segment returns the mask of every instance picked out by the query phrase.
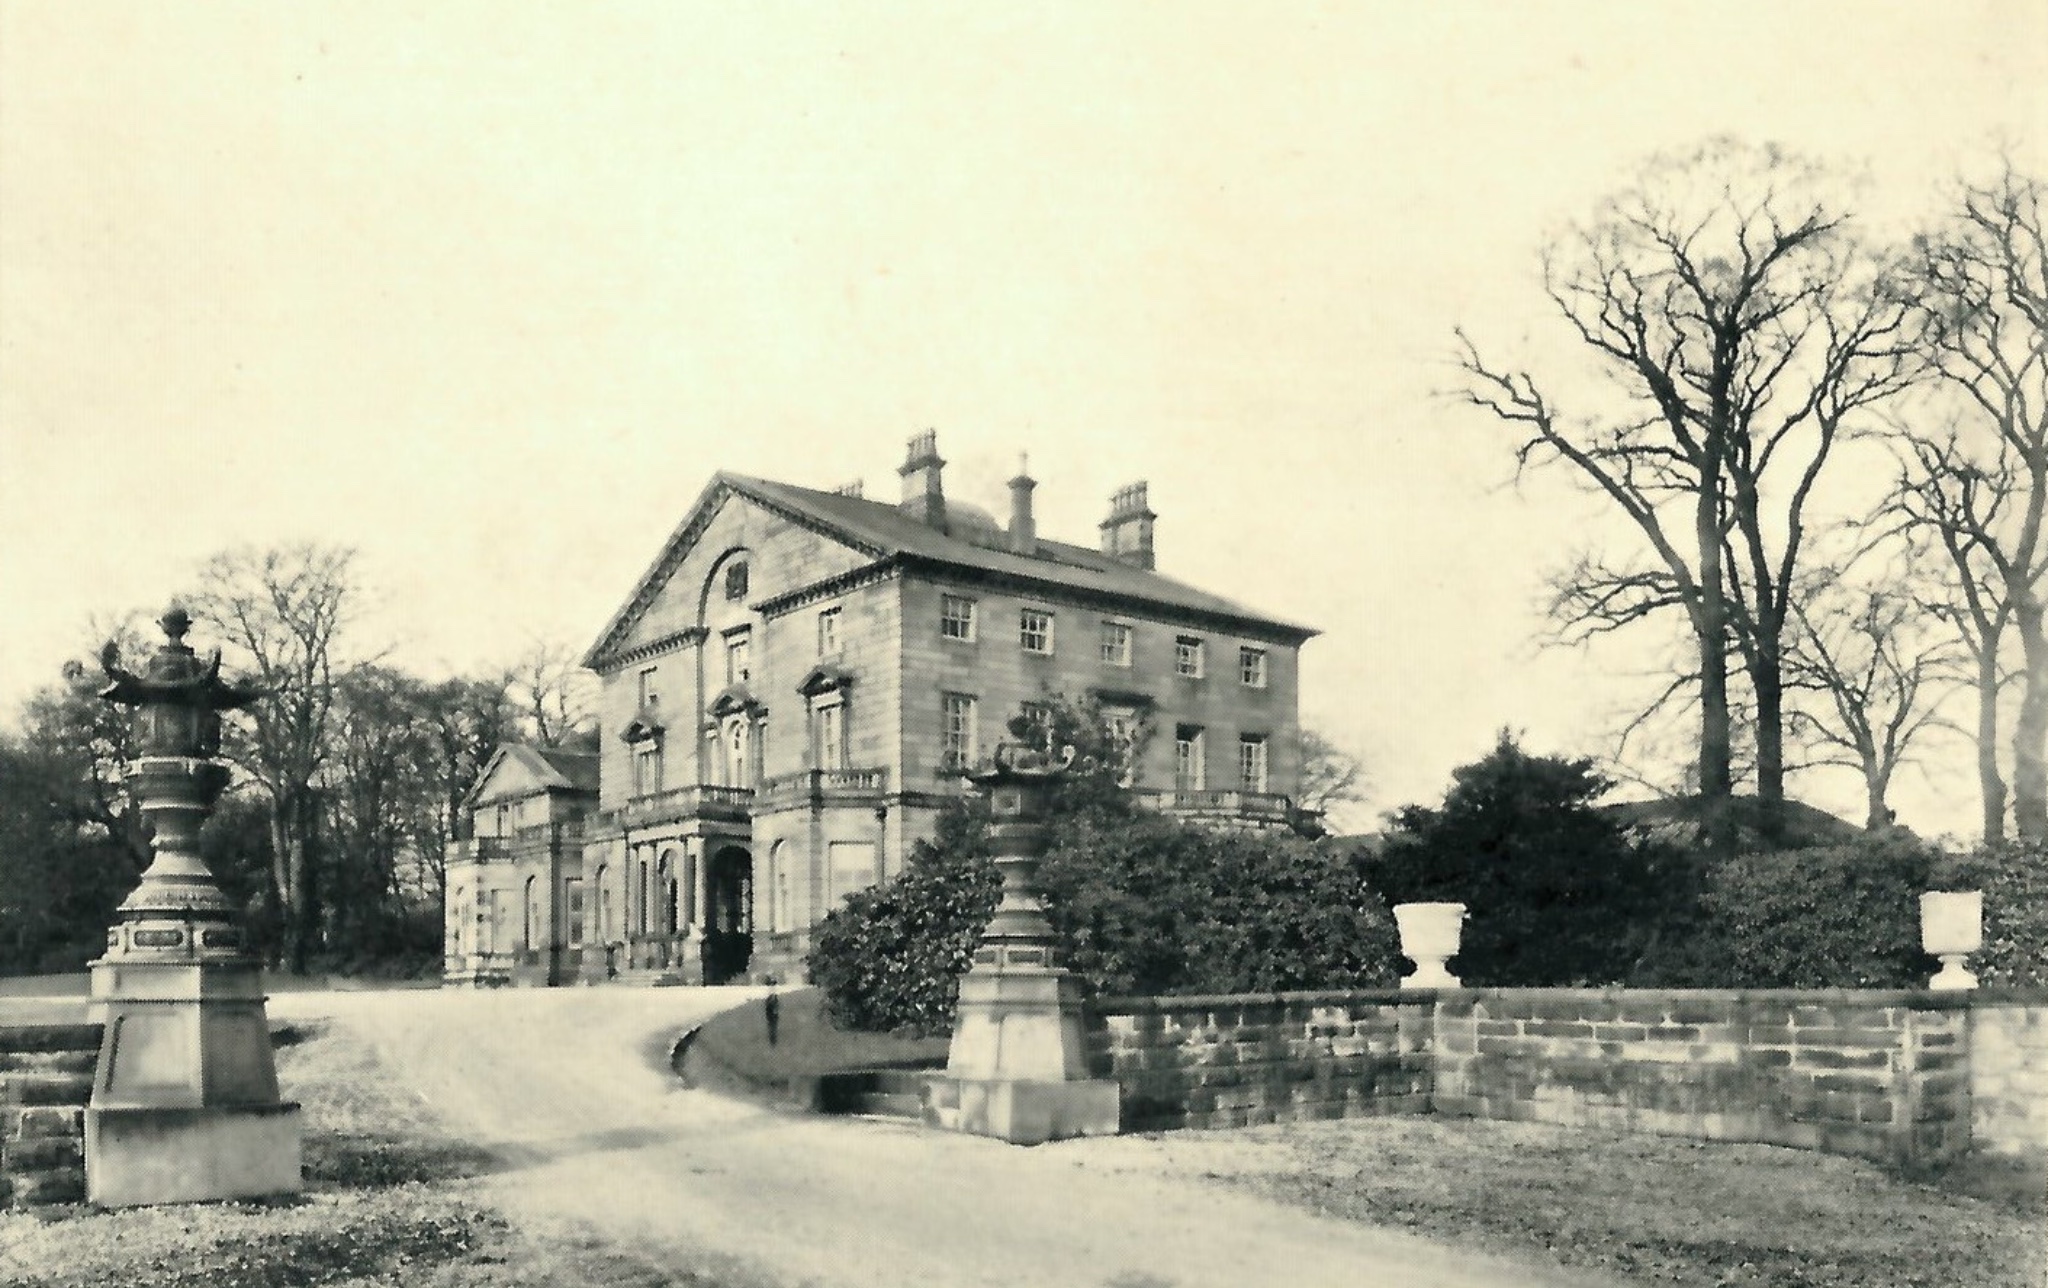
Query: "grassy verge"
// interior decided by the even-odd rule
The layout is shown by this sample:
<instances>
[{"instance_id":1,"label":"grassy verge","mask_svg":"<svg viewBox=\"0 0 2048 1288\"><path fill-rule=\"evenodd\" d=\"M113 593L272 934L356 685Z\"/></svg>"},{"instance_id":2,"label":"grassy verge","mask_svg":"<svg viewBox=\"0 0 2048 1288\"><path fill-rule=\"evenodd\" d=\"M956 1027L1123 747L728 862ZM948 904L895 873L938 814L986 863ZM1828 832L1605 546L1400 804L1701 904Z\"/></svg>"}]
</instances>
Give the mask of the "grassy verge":
<instances>
[{"instance_id":1,"label":"grassy verge","mask_svg":"<svg viewBox=\"0 0 2048 1288\"><path fill-rule=\"evenodd\" d=\"M684 1070L693 1082L722 1090L777 1100L787 1099L793 1087L824 1074L863 1069L914 1067L944 1063L949 1042L945 1037L920 1039L840 1030L825 1016L821 994L812 987L780 993L777 1041L768 1042L764 1001L754 1001L708 1020L690 1046Z\"/></svg>"},{"instance_id":2,"label":"grassy verge","mask_svg":"<svg viewBox=\"0 0 2048 1288\"><path fill-rule=\"evenodd\" d=\"M1793 1284L1819 1288L2038 1288L2048 1280L2048 1197L2035 1185L1992 1184L1989 1198L1904 1180L1867 1162L1771 1146L1722 1144L1515 1123L1391 1118L1155 1137L1180 1168L1313 1211L1513 1256L1617 1273L1630 1281L1715 1288Z\"/></svg>"},{"instance_id":3,"label":"grassy verge","mask_svg":"<svg viewBox=\"0 0 2048 1288\"><path fill-rule=\"evenodd\" d=\"M661 1288L735 1283L705 1266L677 1265L677 1257L615 1246L572 1226L542 1231L513 1229L492 1205L478 1178L505 1165L488 1152L450 1135L419 1100L401 1092L370 1050L344 1031L315 1025L285 1030L278 1035L278 1066L286 1094L304 1105L306 1195L291 1201L173 1206L103 1212L82 1205L0 1212L0 1284L28 1288L310 1288L323 1285L401 1284L426 1288Z\"/></svg>"}]
</instances>

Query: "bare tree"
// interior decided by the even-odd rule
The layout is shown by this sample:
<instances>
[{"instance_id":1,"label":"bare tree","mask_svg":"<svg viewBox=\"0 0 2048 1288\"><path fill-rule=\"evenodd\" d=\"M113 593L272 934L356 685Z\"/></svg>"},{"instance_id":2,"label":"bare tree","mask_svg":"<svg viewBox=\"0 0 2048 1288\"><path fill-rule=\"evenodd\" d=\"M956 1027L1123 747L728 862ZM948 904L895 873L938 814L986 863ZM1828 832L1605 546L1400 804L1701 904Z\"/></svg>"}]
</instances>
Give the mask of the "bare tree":
<instances>
[{"instance_id":1,"label":"bare tree","mask_svg":"<svg viewBox=\"0 0 2048 1288\"><path fill-rule=\"evenodd\" d=\"M506 691L518 708L525 735L545 747L561 747L586 736L596 723L593 675L580 666L578 652L561 643L535 640L506 670Z\"/></svg>"},{"instance_id":2,"label":"bare tree","mask_svg":"<svg viewBox=\"0 0 2048 1288\"><path fill-rule=\"evenodd\" d=\"M1558 586L1561 637L1581 643L1672 612L1684 615L1698 656L1699 788L1711 804L1733 795L1730 664L1745 669L1755 703L1758 794L1768 804L1783 800L1784 785L1782 645L1814 491L1854 415L1910 383L1911 363L1901 339L1904 308L1883 263L1851 236L1847 217L1818 195L1818 172L1771 149L1750 149L1723 140L1681 160L1654 162L1643 179L1551 248L1545 259L1546 292L1607 383L1608 397L1587 393L1588 411L1568 411L1528 372L1490 365L1461 330L1463 398L1521 430L1518 466L1561 462L1629 519L1643 545L1636 553L1586 556Z\"/></svg>"},{"instance_id":3,"label":"bare tree","mask_svg":"<svg viewBox=\"0 0 2048 1288\"><path fill-rule=\"evenodd\" d=\"M1786 654L1787 683L1815 700L1795 704L1788 713L1789 728L1816 748L1813 763L1857 769L1865 786L1867 828L1876 832L1893 822L1887 794L1897 770L1911 759L1916 741L1939 721L1943 701L1952 691L1958 649L1923 613L1915 597L1900 590L1851 586L1832 574L1806 578L1790 603L1794 626Z\"/></svg>"},{"instance_id":4,"label":"bare tree","mask_svg":"<svg viewBox=\"0 0 2048 1288\"><path fill-rule=\"evenodd\" d=\"M2023 838L2048 838L2048 601L2043 601L2048 568L2048 281L2048 241L2044 241L2043 182L2017 173L2009 165L1997 182L1965 188L1949 225L1917 244L1924 296L1916 317L1916 339L1937 375L1942 402L1922 411L1941 428L1930 432L1903 421L1894 435L1901 466L1891 503L1898 530L1940 553L1953 571L1951 590L1940 606L1972 657L1978 703L1977 752L1986 839L2004 836L2007 785L1998 760L2007 650L2017 638L2020 694L2011 734L2011 802L2014 827Z\"/></svg>"},{"instance_id":5,"label":"bare tree","mask_svg":"<svg viewBox=\"0 0 2048 1288\"><path fill-rule=\"evenodd\" d=\"M336 649L357 591L351 575L352 550L302 544L268 551L234 550L216 556L203 567L191 609L208 624L228 653L267 692L238 722L244 734L223 746L268 797L273 851L271 886L280 912L287 965L304 974L321 922L321 900L312 859L321 823L321 773L331 751L336 679L345 666Z\"/></svg>"},{"instance_id":6,"label":"bare tree","mask_svg":"<svg viewBox=\"0 0 2048 1288\"><path fill-rule=\"evenodd\" d=\"M1302 729L1300 733L1300 777L1295 802L1301 808L1326 815L1333 809L1358 803L1364 799L1363 766L1358 757L1346 751L1316 730Z\"/></svg>"}]
</instances>

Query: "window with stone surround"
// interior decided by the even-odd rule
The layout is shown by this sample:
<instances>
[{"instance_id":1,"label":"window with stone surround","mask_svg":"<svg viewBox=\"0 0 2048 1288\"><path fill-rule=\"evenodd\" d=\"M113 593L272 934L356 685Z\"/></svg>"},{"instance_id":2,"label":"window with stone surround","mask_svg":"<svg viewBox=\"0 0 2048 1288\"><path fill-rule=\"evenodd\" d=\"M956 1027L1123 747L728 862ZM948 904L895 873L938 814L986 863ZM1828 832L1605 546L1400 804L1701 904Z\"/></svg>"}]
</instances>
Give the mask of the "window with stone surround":
<instances>
[{"instance_id":1,"label":"window with stone surround","mask_svg":"<svg viewBox=\"0 0 2048 1288\"><path fill-rule=\"evenodd\" d=\"M943 711L941 757L942 766L949 769L970 766L975 763L978 749L978 702L974 696L954 693L943 694Z\"/></svg>"},{"instance_id":2,"label":"window with stone surround","mask_svg":"<svg viewBox=\"0 0 2048 1288\"><path fill-rule=\"evenodd\" d=\"M744 629L726 636L726 684L745 684L751 679L750 656L750 633Z\"/></svg>"},{"instance_id":3,"label":"window with stone surround","mask_svg":"<svg viewBox=\"0 0 2048 1288\"><path fill-rule=\"evenodd\" d=\"M1268 687L1268 675L1267 652L1262 648L1244 646L1240 648L1239 667L1241 683L1248 687L1262 689Z\"/></svg>"},{"instance_id":4,"label":"window with stone surround","mask_svg":"<svg viewBox=\"0 0 2048 1288\"><path fill-rule=\"evenodd\" d=\"M746 562L742 561L730 565L725 572L724 585L725 598L729 601L737 601L745 598L749 588L749 568Z\"/></svg>"},{"instance_id":5,"label":"window with stone surround","mask_svg":"<svg viewBox=\"0 0 2048 1288\"><path fill-rule=\"evenodd\" d=\"M1106 620L1101 623L1100 648L1100 658L1104 664L1129 668L1132 664L1132 627L1127 623Z\"/></svg>"},{"instance_id":6,"label":"window with stone surround","mask_svg":"<svg viewBox=\"0 0 2048 1288\"><path fill-rule=\"evenodd\" d=\"M1198 637L1183 635L1175 637L1175 672L1178 677L1198 679L1204 677L1204 641Z\"/></svg>"},{"instance_id":7,"label":"window with stone surround","mask_svg":"<svg viewBox=\"0 0 2048 1288\"><path fill-rule=\"evenodd\" d=\"M815 709L814 716L816 735L815 744L816 768L834 771L845 767L844 734L843 722L844 705L836 700Z\"/></svg>"},{"instance_id":8,"label":"window with stone surround","mask_svg":"<svg viewBox=\"0 0 2048 1288\"><path fill-rule=\"evenodd\" d=\"M1027 652L1050 656L1054 651L1054 615L1049 611L1027 608L1020 610L1019 637L1021 647Z\"/></svg>"},{"instance_id":9,"label":"window with stone surround","mask_svg":"<svg viewBox=\"0 0 2048 1288\"><path fill-rule=\"evenodd\" d=\"M1239 741L1239 776L1241 789L1250 792L1265 793L1268 789L1268 741L1264 734L1242 734Z\"/></svg>"},{"instance_id":10,"label":"window with stone surround","mask_svg":"<svg viewBox=\"0 0 2048 1288\"><path fill-rule=\"evenodd\" d=\"M566 942L568 947L580 947L584 941L585 927L584 887L581 878L565 878L564 887L564 905L566 913Z\"/></svg>"},{"instance_id":11,"label":"window with stone surround","mask_svg":"<svg viewBox=\"0 0 2048 1288\"><path fill-rule=\"evenodd\" d=\"M841 608L835 606L819 611L817 622L818 656L822 658L835 655L840 651L839 628Z\"/></svg>"},{"instance_id":12,"label":"window with stone surround","mask_svg":"<svg viewBox=\"0 0 2048 1288\"><path fill-rule=\"evenodd\" d=\"M968 597L946 594L941 597L941 637L947 639L968 642L975 641L976 601Z\"/></svg>"},{"instance_id":13,"label":"window with stone surround","mask_svg":"<svg viewBox=\"0 0 2048 1288\"><path fill-rule=\"evenodd\" d=\"M658 704L659 696L657 684L658 667L650 666L640 670L637 677L637 709L644 711Z\"/></svg>"},{"instance_id":14,"label":"window with stone surround","mask_svg":"<svg viewBox=\"0 0 2048 1288\"><path fill-rule=\"evenodd\" d=\"M1181 725L1176 727L1175 738L1176 766L1175 789L1180 792L1192 792L1205 790L1205 768L1204 759L1205 741L1203 729L1198 726Z\"/></svg>"},{"instance_id":15,"label":"window with stone surround","mask_svg":"<svg viewBox=\"0 0 2048 1288\"><path fill-rule=\"evenodd\" d=\"M662 790L663 769L661 744L657 739L640 743L635 749L633 763L633 787L635 796L652 795Z\"/></svg>"}]
</instances>

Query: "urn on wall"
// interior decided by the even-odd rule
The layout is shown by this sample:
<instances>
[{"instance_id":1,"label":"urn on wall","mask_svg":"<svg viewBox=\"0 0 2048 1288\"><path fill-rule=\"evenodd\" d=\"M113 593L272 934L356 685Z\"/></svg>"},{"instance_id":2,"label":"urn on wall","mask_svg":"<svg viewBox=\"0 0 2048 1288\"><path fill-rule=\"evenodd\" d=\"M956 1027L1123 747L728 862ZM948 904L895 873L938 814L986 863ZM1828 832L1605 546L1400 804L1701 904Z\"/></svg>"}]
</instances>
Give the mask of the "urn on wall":
<instances>
[{"instance_id":1,"label":"urn on wall","mask_svg":"<svg viewBox=\"0 0 2048 1288\"><path fill-rule=\"evenodd\" d=\"M1446 902L1423 902L1396 905L1393 910L1399 931L1402 954L1416 963L1417 970L1399 981L1403 989L1459 987L1459 980L1446 969L1446 962L1459 951L1466 904Z\"/></svg>"},{"instance_id":2,"label":"urn on wall","mask_svg":"<svg viewBox=\"0 0 2048 1288\"><path fill-rule=\"evenodd\" d=\"M1982 948L1982 893L1978 891L1962 892L1925 892L1920 897L1922 949L1943 961L1943 968L1929 981L1929 988L1935 990L1967 990L1977 987L1977 977L1965 967L1966 957Z\"/></svg>"}]
</instances>

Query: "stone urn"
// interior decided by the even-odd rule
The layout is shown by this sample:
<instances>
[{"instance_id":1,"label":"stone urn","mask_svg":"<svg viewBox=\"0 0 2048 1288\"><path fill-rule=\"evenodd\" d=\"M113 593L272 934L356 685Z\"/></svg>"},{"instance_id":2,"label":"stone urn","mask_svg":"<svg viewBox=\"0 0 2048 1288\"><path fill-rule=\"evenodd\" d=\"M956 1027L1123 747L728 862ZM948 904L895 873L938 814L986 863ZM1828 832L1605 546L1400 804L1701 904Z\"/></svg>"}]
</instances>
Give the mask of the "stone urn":
<instances>
[{"instance_id":1,"label":"stone urn","mask_svg":"<svg viewBox=\"0 0 2048 1288\"><path fill-rule=\"evenodd\" d=\"M1393 910L1399 930L1402 954L1416 963L1417 970L1400 981L1402 989L1459 987L1459 980L1446 969L1446 962L1459 951L1466 904L1445 902L1397 904Z\"/></svg>"},{"instance_id":2,"label":"stone urn","mask_svg":"<svg viewBox=\"0 0 2048 1288\"><path fill-rule=\"evenodd\" d=\"M1929 988L1935 990L1967 990L1977 987L1977 977L1965 967L1966 957L1982 948L1982 893L1977 891L1962 892L1925 892L1920 897L1922 945L1925 951L1941 960L1944 967L1930 980Z\"/></svg>"}]
</instances>

